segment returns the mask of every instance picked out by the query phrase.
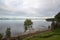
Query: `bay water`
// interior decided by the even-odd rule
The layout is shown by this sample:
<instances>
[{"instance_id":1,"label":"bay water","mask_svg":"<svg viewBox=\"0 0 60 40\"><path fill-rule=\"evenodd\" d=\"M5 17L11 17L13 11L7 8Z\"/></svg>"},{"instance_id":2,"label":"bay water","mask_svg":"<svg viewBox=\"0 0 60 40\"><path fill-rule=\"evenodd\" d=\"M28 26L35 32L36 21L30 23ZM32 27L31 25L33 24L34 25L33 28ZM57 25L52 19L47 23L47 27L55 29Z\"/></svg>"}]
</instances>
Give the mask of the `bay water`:
<instances>
[{"instance_id":1,"label":"bay water","mask_svg":"<svg viewBox=\"0 0 60 40\"><path fill-rule=\"evenodd\" d=\"M11 29L12 36L13 35L17 35L23 32L24 32L24 20L0 20L0 33L5 34L7 27L10 27ZM40 28L44 28L47 29L50 24L51 26L51 22L48 22L44 20L32 20L33 24L32 26L34 30L35 29L36 30Z\"/></svg>"}]
</instances>

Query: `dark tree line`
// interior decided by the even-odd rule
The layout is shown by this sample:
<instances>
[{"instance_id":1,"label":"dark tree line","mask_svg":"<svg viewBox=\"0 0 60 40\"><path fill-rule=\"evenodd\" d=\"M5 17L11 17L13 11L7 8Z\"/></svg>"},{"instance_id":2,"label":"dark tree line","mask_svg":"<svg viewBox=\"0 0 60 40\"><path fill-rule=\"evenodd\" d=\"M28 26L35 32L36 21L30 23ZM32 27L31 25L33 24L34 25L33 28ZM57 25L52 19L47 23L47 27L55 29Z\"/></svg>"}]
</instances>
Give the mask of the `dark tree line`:
<instances>
[{"instance_id":1,"label":"dark tree line","mask_svg":"<svg viewBox=\"0 0 60 40\"><path fill-rule=\"evenodd\" d=\"M51 21L52 22L51 25L51 30L53 30L59 28L60 30L60 12L59 12L53 17L55 18L49 18L45 20L47 21Z\"/></svg>"}]
</instances>

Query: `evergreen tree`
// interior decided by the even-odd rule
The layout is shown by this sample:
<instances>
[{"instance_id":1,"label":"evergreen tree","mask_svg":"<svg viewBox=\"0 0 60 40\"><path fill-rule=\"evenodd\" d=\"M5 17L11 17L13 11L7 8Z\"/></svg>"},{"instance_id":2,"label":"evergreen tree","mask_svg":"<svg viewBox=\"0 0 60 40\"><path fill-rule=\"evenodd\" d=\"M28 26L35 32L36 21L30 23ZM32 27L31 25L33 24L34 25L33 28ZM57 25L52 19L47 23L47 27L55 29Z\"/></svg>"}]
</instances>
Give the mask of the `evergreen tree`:
<instances>
[{"instance_id":1,"label":"evergreen tree","mask_svg":"<svg viewBox=\"0 0 60 40\"><path fill-rule=\"evenodd\" d=\"M3 35L1 33L0 36L0 40L2 40Z\"/></svg>"},{"instance_id":2,"label":"evergreen tree","mask_svg":"<svg viewBox=\"0 0 60 40\"><path fill-rule=\"evenodd\" d=\"M7 28L6 33L6 37L9 38L11 37L11 33L10 28Z\"/></svg>"}]
</instances>

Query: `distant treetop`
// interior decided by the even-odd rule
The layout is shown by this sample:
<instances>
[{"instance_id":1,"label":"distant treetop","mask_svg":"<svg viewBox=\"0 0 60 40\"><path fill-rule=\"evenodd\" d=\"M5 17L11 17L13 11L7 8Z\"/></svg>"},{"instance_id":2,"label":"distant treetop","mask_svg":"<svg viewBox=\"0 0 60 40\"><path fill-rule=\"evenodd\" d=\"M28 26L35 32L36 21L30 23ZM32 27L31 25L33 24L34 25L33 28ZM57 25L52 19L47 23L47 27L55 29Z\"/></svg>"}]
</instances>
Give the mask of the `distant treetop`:
<instances>
[{"instance_id":1,"label":"distant treetop","mask_svg":"<svg viewBox=\"0 0 60 40\"><path fill-rule=\"evenodd\" d=\"M55 17L55 19L60 19L60 11Z\"/></svg>"}]
</instances>

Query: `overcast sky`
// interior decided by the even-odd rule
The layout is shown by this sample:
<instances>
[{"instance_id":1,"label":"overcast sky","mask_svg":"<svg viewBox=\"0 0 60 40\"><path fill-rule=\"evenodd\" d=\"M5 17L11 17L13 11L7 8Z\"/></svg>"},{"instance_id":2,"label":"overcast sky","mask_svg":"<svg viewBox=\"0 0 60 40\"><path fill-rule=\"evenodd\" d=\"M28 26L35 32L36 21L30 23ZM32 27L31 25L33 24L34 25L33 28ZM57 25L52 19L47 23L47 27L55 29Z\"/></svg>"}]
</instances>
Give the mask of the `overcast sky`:
<instances>
[{"instance_id":1,"label":"overcast sky","mask_svg":"<svg viewBox=\"0 0 60 40\"><path fill-rule=\"evenodd\" d=\"M7 16L13 17L11 16L15 17L13 16L19 17L17 16L24 17L51 17L55 16L59 11L60 13L60 0L0 0L0 17Z\"/></svg>"}]
</instances>

